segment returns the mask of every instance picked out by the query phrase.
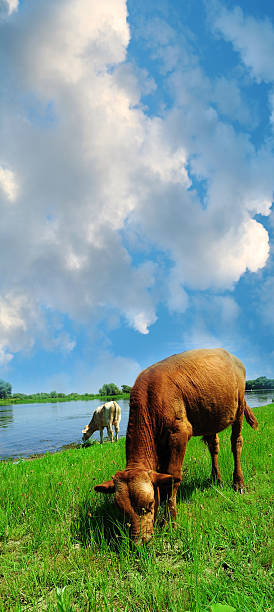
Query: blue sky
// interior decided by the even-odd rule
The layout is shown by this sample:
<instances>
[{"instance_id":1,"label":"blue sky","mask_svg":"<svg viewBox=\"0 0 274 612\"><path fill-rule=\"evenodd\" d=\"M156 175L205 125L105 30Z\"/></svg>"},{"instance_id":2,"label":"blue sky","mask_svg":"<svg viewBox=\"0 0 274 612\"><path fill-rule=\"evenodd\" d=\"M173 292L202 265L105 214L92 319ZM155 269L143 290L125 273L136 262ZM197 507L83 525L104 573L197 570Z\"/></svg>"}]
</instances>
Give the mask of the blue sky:
<instances>
[{"instance_id":1,"label":"blue sky","mask_svg":"<svg viewBox=\"0 0 274 612\"><path fill-rule=\"evenodd\" d=\"M14 391L30 393L35 391L96 392L103 383L132 384L141 369L171 354L194 348L222 346L240 357L246 365L248 379L263 375L274 377L273 299L274 163L274 8L269 1L191 0L146 2L142 0L58 0L0 0L1 139L0 154L0 377L11 382Z\"/></svg>"}]
</instances>

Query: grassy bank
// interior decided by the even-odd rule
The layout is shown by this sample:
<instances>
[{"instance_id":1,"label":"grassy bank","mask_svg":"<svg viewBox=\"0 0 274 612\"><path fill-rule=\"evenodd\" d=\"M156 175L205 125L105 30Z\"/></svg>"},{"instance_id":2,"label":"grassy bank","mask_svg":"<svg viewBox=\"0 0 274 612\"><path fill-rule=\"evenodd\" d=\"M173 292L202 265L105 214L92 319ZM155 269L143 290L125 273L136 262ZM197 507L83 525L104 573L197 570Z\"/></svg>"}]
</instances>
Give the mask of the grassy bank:
<instances>
[{"instance_id":1,"label":"grassy bank","mask_svg":"<svg viewBox=\"0 0 274 612\"><path fill-rule=\"evenodd\" d=\"M108 401L123 399L129 399L129 394L125 393L120 394L111 396L104 396L97 394L88 394L80 395L76 394L68 395L64 397L55 397L39 398L30 396L26 396L24 399L13 397L6 398L4 399L0 399L0 406L3 405L3 406L17 404L42 403L55 403L73 401L81 401L98 400L98 403L102 403Z\"/></svg>"},{"instance_id":2,"label":"grassy bank","mask_svg":"<svg viewBox=\"0 0 274 612\"><path fill-rule=\"evenodd\" d=\"M246 486L246 495L235 494L231 486L233 466L230 448L229 429L220 435L220 468L225 486L221 490L209 483L210 460L208 451L199 438L189 441L183 468L183 483L179 492L178 523L176 529L156 527L154 538L150 546L131 549L126 529L112 500L94 492L92 487L125 466L125 439L115 444L92 445L88 448L74 449L30 461L0 463L1 500L0 521L0 610L99 611L190 611L202 612L213 609L216 603L228 604L238 611L268 612L272 610L270 565L271 559L270 505L271 491L271 423L273 428L273 412L270 406L255 409L260 428L256 433L246 423L243 429L244 443L242 465Z\"/></svg>"}]
</instances>

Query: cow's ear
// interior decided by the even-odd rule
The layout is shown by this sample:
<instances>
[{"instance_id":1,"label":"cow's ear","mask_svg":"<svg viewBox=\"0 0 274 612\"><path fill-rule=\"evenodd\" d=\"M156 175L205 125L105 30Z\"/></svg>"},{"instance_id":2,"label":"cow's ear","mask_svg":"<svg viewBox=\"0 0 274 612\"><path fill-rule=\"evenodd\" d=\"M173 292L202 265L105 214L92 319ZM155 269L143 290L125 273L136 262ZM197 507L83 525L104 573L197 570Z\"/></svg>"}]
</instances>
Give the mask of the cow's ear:
<instances>
[{"instance_id":1,"label":"cow's ear","mask_svg":"<svg viewBox=\"0 0 274 612\"><path fill-rule=\"evenodd\" d=\"M150 478L153 485L161 487L168 486L169 486L173 484L181 482L181 479L177 477L171 476L173 475L159 473L152 470L151 469L148 473Z\"/></svg>"},{"instance_id":2,"label":"cow's ear","mask_svg":"<svg viewBox=\"0 0 274 612\"><path fill-rule=\"evenodd\" d=\"M82 433L86 433L88 429L88 425L86 426L85 427L82 431Z\"/></svg>"},{"instance_id":3,"label":"cow's ear","mask_svg":"<svg viewBox=\"0 0 274 612\"><path fill-rule=\"evenodd\" d=\"M99 492L107 494L113 494L115 491L115 485L113 480L111 480L95 486L94 489L97 492Z\"/></svg>"}]
</instances>

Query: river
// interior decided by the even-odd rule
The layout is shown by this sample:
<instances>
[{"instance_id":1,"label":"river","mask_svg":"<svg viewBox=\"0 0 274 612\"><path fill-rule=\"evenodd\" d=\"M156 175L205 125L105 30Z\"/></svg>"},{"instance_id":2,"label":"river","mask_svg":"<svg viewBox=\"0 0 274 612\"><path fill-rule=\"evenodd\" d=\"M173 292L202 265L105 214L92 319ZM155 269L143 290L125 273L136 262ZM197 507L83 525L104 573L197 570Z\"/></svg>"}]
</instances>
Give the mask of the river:
<instances>
[{"instance_id":1,"label":"river","mask_svg":"<svg viewBox=\"0 0 274 612\"><path fill-rule=\"evenodd\" d=\"M99 405L100 401L96 400L82 401L81 400L57 403L45 403L17 404L5 406L0 406L0 459L19 457L26 458L33 454L58 451L62 446L81 442L81 430L90 420L94 410ZM274 391L266 391L246 392L246 400L251 407L268 404L274 396ZM119 400L122 415L120 426L120 436L125 436L128 421L129 407L128 400ZM95 432L90 440L99 440L99 432Z\"/></svg>"}]
</instances>

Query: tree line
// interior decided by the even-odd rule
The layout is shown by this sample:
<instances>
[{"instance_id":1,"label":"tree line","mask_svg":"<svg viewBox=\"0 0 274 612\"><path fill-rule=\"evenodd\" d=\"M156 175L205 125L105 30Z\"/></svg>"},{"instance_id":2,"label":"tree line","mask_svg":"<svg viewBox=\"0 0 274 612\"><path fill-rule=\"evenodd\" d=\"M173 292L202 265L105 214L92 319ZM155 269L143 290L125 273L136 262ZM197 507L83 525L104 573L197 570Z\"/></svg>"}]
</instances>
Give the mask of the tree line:
<instances>
[{"instance_id":1,"label":"tree line","mask_svg":"<svg viewBox=\"0 0 274 612\"><path fill-rule=\"evenodd\" d=\"M11 384L1 379L0 380L0 398L6 398L11 396L12 388Z\"/></svg>"},{"instance_id":2,"label":"tree line","mask_svg":"<svg viewBox=\"0 0 274 612\"><path fill-rule=\"evenodd\" d=\"M12 386L10 383L0 379L0 399L6 399L20 402L26 402L26 400L36 402L73 400L80 399L92 399L118 396L130 394L131 386L124 384L120 388L113 382L103 384L97 394L91 393L77 394L79 393L74 392L67 394L60 392L54 390L50 392L43 392L31 394L18 393L12 394ZM266 377L262 376L252 380L246 380L246 390L274 389L274 379L269 379Z\"/></svg>"},{"instance_id":3,"label":"tree line","mask_svg":"<svg viewBox=\"0 0 274 612\"><path fill-rule=\"evenodd\" d=\"M267 377L261 376L256 379L252 380L247 380L246 383L246 390L252 390L263 389L265 390L270 389L274 389L274 379L268 379Z\"/></svg>"},{"instance_id":4,"label":"tree line","mask_svg":"<svg viewBox=\"0 0 274 612\"><path fill-rule=\"evenodd\" d=\"M121 385L121 389L113 383L107 383L102 386L97 393L89 393L79 394L75 392L67 394L54 390L50 392L42 392L30 394L18 393L12 394L12 386L10 383L0 379L0 399L5 399L17 402L22 402L31 401L35 402L54 401L60 401L80 399L95 399L99 397L112 397L130 394L131 387L127 385Z\"/></svg>"}]
</instances>

